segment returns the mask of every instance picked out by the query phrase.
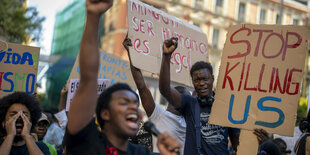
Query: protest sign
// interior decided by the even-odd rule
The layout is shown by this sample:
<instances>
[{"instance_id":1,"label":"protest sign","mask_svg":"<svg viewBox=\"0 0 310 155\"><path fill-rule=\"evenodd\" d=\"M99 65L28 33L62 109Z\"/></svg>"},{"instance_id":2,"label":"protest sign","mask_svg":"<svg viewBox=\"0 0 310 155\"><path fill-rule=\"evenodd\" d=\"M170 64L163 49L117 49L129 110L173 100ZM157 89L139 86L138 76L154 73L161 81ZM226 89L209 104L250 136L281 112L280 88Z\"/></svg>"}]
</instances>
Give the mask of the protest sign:
<instances>
[{"instance_id":1,"label":"protest sign","mask_svg":"<svg viewBox=\"0 0 310 155\"><path fill-rule=\"evenodd\" d=\"M36 83L38 67L40 48L16 44L11 43L1 42L0 49L0 97L10 94L17 91L25 92L29 94L32 94L36 92Z\"/></svg>"},{"instance_id":2,"label":"protest sign","mask_svg":"<svg viewBox=\"0 0 310 155\"><path fill-rule=\"evenodd\" d=\"M197 61L208 61L208 46L206 34L198 27L187 23L176 17L170 15L160 10L136 0L127 0L128 26L128 37L131 39L133 46L129 47L130 55L132 59L132 64L136 67L152 73L158 74L160 70L162 53L162 47L163 41L172 37L178 37L178 47L171 57L171 80L180 83L190 86L192 85L191 78L189 72L192 65Z\"/></svg>"},{"instance_id":3,"label":"protest sign","mask_svg":"<svg viewBox=\"0 0 310 155\"><path fill-rule=\"evenodd\" d=\"M79 85L80 79L70 79L68 90L68 92L66 104L66 111L69 111L71 103L77 89L78 89ZM102 93L108 86L109 84L109 79L98 79L97 82L98 86L97 87L97 91L98 95Z\"/></svg>"},{"instance_id":4,"label":"protest sign","mask_svg":"<svg viewBox=\"0 0 310 155\"><path fill-rule=\"evenodd\" d=\"M309 31L306 27L298 26L259 25L247 25L236 25L229 28L222 58L216 90L215 101L210 116L210 123L225 126L235 127L250 130L257 128L262 128L271 133L275 133L292 137L296 119L296 114L299 97L299 90L300 90L308 43Z\"/></svg>"},{"instance_id":5,"label":"protest sign","mask_svg":"<svg viewBox=\"0 0 310 155\"><path fill-rule=\"evenodd\" d=\"M99 62L98 79L109 79L110 81L109 85L120 82L127 83L131 88L135 89L136 87L131 74L129 62L107 53L101 52L99 52ZM68 80L73 79L79 79L80 77L79 64L79 55L76 60Z\"/></svg>"}]
</instances>

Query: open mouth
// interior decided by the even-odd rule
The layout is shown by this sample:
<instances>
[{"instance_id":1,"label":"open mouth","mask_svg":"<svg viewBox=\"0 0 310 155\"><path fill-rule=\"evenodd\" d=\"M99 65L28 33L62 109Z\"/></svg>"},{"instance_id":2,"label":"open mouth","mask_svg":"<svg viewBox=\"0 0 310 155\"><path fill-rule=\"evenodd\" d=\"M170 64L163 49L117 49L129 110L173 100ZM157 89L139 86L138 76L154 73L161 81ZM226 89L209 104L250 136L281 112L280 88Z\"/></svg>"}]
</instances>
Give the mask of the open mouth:
<instances>
[{"instance_id":1,"label":"open mouth","mask_svg":"<svg viewBox=\"0 0 310 155\"><path fill-rule=\"evenodd\" d=\"M16 126L16 133L19 134L20 134L23 128L23 124L21 123L16 123L15 128Z\"/></svg>"},{"instance_id":2,"label":"open mouth","mask_svg":"<svg viewBox=\"0 0 310 155\"><path fill-rule=\"evenodd\" d=\"M137 130L138 129L138 125L139 119L138 114L134 113L130 113L132 114L128 114L126 117L126 119L128 126L132 129Z\"/></svg>"}]
</instances>

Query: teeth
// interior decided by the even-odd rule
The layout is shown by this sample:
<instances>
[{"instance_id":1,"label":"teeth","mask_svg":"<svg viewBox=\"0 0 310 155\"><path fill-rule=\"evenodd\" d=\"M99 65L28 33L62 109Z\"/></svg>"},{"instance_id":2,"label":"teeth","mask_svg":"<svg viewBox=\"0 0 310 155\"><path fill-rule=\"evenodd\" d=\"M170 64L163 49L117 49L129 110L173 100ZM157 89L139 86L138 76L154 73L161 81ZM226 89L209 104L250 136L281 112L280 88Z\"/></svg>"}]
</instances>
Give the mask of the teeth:
<instances>
[{"instance_id":1,"label":"teeth","mask_svg":"<svg viewBox=\"0 0 310 155\"><path fill-rule=\"evenodd\" d=\"M129 119L137 119L138 118L137 114L129 114L129 116L128 114L126 118Z\"/></svg>"}]
</instances>

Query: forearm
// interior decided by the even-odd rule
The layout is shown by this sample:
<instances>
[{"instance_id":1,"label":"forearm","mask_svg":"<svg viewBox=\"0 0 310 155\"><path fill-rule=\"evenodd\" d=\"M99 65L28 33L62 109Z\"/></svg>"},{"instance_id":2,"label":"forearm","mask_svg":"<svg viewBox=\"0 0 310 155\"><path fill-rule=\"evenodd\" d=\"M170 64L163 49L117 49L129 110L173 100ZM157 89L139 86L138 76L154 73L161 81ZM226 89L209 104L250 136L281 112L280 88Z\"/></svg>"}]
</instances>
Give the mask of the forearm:
<instances>
[{"instance_id":1,"label":"forearm","mask_svg":"<svg viewBox=\"0 0 310 155\"><path fill-rule=\"evenodd\" d=\"M70 109L68 117L68 129L69 133L74 134L78 132L86 126L91 120L95 111L96 106L97 102L97 75L99 63L99 55L97 35L100 16L91 14L87 14L85 27L81 44L80 55L79 59L80 61L80 73L81 77L79 87L73 99Z\"/></svg>"},{"instance_id":2,"label":"forearm","mask_svg":"<svg viewBox=\"0 0 310 155\"><path fill-rule=\"evenodd\" d=\"M85 27L81 43L80 52L79 63L80 61L80 71L81 79L80 83L89 82L91 82L95 84L97 83L97 75L99 64L99 59L98 38L98 30L99 20L100 16L89 13L86 16L86 20Z\"/></svg>"},{"instance_id":3,"label":"forearm","mask_svg":"<svg viewBox=\"0 0 310 155\"><path fill-rule=\"evenodd\" d=\"M65 94L61 94L60 98L59 107L58 105L58 110L61 111L64 109L65 109Z\"/></svg>"},{"instance_id":4,"label":"forearm","mask_svg":"<svg viewBox=\"0 0 310 155\"><path fill-rule=\"evenodd\" d=\"M170 95L170 61L171 55L169 55L163 54L163 56L161 66L160 73L159 84L159 88L162 95L166 97Z\"/></svg>"},{"instance_id":5,"label":"forearm","mask_svg":"<svg viewBox=\"0 0 310 155\"><path fill-rule=\"evenodd\" d=\"M0 147L0 150L1 154L5 155L9 155L11 150L14 138L14 136L6 136L3 142Z\"/></svg>"},{"instance_id":6,"label":"forearm","mask_svg":"<svg viewBox=\"0 0 310 155\"><path fill-rule=\"evenodd\" d=\"M40 149L35 142L34 138L30 135L28 135L24 137L25 143L26 141L26 145L28 149L29 155L43 155L43 153Z\"/></svg>"}]
</instances>

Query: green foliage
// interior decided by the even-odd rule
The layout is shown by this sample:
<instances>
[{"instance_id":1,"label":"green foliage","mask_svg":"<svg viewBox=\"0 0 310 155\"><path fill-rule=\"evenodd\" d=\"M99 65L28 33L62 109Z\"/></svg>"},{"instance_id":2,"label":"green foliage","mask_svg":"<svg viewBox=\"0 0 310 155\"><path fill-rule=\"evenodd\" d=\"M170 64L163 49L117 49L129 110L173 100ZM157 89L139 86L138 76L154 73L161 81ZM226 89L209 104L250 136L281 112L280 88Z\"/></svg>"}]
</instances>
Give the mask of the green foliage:
<instances>
[{"instance_id":1,"label":"green foliage","mask_svg":"<svg viewBox=\"0 0 310 155\"><path fill-rule=\"evenodd\" d=\"M300 122L301 119L306 118L307 112L307 104L299 104L297 110L297 115L296 126L298 126Z\"/></svg>"},{"instance_id":2,"label":"green foliage","mask_svg":"<svg viewBox=\"0 0 310 155\"><path fill-rule=\"evenodd\" d=\"M42 28L41 23L46 19L43 17L39 17L36 8L31 7L27 8L25 6L23 1L19 0L0 0L0 37L1 39L5 39L5 41L17 43L27 43L31 41L38 41L40 38L40 36Z\"/></svg>"}]
</instances>

